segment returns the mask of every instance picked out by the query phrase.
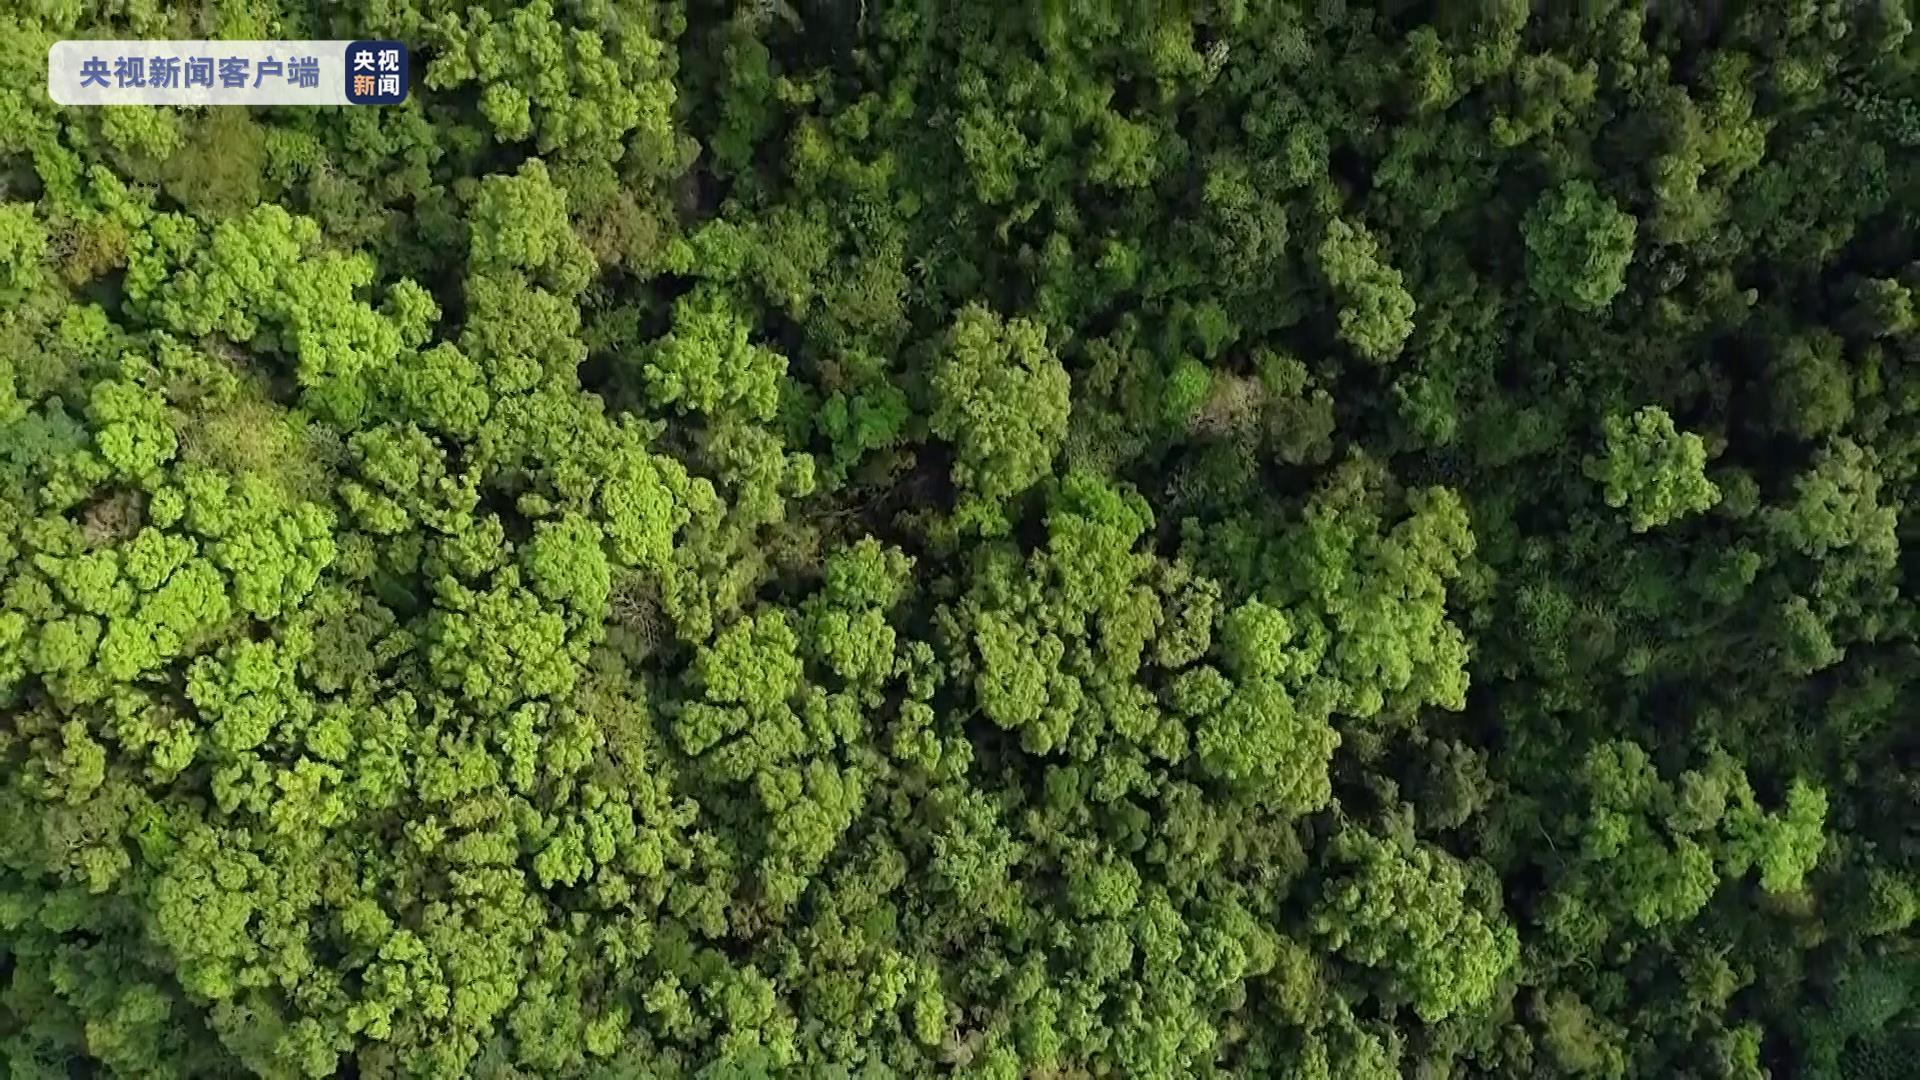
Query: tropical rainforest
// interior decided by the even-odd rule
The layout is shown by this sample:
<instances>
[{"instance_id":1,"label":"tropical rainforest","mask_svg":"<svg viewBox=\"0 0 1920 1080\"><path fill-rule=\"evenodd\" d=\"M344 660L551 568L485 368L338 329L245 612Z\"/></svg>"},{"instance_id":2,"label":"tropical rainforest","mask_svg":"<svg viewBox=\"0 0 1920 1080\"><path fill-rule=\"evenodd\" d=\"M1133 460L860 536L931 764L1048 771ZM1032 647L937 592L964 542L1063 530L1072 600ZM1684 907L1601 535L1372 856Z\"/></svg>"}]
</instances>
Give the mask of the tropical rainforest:
<instances>
[{"instance_id":1,"label":"tropical rainforest","mask_svg":"<svg viewBox=\"0 0 1920 1080\"><path fill-rule=\"evenodd\" d=\"M747 0L12 0L0 5L0 1072L9 1077L1026 1078L1911 1077L1920 1049L1920 570L1903 552L1920 522L1920 60L1908 0L1309 0ZM406 42L412 93L400 107L57 107L46 96L47 47L63 38L337 40Z\"/></svg>"}]
</instances>

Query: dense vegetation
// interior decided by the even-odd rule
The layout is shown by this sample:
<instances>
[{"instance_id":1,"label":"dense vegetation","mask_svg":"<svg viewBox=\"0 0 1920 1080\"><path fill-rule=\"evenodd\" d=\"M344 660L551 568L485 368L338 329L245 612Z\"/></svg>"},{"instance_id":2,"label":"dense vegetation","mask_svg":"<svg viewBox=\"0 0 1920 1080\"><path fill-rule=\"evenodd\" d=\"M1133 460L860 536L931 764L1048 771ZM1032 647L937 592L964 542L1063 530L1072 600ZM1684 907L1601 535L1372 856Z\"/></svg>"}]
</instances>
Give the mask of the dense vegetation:
<instances>
[{"instance_id":1,"label":"dense vegetation","mask_svg":"<svg viewBox=\"0 0 1920 1080\"><path fill-rule=\"evenodd\" d=\"M623 0L14 0L0 17L0 1072L9 1076L978 1077L1910 1077L1920 1038L1920 623L1908 501L1920 476L1920 40L1904 0L1751 0L1406 3L634 3ZM356 38L374 33L413 45L414 96L396 108L59 109L44 96L46 46L58 37Z\"/></svg>"}]
</instances>

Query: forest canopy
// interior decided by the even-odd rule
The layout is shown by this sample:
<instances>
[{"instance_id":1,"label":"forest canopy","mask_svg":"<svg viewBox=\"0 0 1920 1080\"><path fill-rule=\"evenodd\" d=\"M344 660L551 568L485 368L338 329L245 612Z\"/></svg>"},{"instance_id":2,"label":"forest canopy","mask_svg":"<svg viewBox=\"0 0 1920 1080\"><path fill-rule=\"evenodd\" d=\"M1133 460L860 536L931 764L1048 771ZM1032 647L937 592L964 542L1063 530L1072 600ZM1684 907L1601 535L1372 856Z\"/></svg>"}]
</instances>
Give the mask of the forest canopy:
<instances>
[{"instance_id":1,"label":"forest canopy","mask_svg":"<svg viewBox=\"0 0 1920 1080\"><path fill-rule=\"evenodd\" d=\"M1920 1049L1920 725L1920 586L1903 555L1920 471L1920 46L1907 0L1269 3L510 0L25 0L0 10L0 1074L10 1077L1288 1077L1885 1078L1909 1076ZM45 95L47 47L60 38L335 40L375 36L409 45L412 93L394 107L58 107Z\"/></svg>"}]
</instances>

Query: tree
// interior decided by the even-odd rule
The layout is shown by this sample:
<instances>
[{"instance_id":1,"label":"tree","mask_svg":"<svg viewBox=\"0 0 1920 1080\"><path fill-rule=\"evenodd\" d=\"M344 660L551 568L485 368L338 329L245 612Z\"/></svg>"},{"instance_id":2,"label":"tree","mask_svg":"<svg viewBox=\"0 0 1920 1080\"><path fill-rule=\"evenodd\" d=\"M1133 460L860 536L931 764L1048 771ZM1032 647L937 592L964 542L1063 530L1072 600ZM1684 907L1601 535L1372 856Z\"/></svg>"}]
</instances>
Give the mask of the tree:
<instances>
[{"instance_id":1,"label":"tree","mask_svg":"<svg viewBox=\"0 0 1920 1080\"><path fill-rule=\"evenodd\" d=\"M1719 488L1705 476L1706 448L1697 434L1678 431L1663 407L1649 405L1626 416L1615 414L1604 419L1605 457L1588 460L1588 475L1604 483L1604 497L1609 506L1626 509L1631 529L1637 534L1713 507L1722 497Z\"/></svg>"},{"instance_id":2,"label":"tree","mask_svg":"<svg viewBox=\"0 0 1920 1080\"><path fill-rule=\"evenodd\" d=\"M32 203L5 203L0 205L0 299L15 302L40 283L43 277L42 262L46 252L46 233L35 217Z\"/></svg>"},{"instance_id":3,"label":"tree","mask_svg":"<svg viewBox=\"0 0 1920 1080\"><path fill-rule=\"evenodd\" d=\"M1334 837L1329 855L1345 871L1329 880L1313 913L1313 930L1344 958L1385 974L1389 998L1409 1002L1422 1019L1430 1022L1489 1006L1497 985L1518 960L1518 937L1496 910L1490 913L1470 899L1467 871L1457 860L1433 847L1380 837L1348 826Z\"/></svg>"},{"instance_id":4,"label":"tree","mask_svg":"<svg viewBox=\"0 0 1920 1080\"><path fill-rule=\"evenodd\" d=\"M1337 218L1329 223L1317 251L1320 267L1340 304L1338 315L1339 337L1365 359L1377 364L1396 358L1414 327L1415 299L1404 289L1402 273L1379 260L1379 242L1366 228Z\"/></svg>"},{"instance_id":5,"label":"tree","mask_svg":"<svg viewBox=\"0 0 1920 1080\"><path fill-rule=\"evenodd\" d=\"M1620 210L1588 181L1571 180L1544 194L1528 212L1521 226L1527 248L1527 274L1536 296L1590 314L1604 310L1624 288L1626 271L1633 259L1637 220Z\"/></svg>"},{"instance_id":6,"label":"tree","mask_svg":"<svg viewBox=\"0 0 1920 1080\"><path fill-rule=\"evenodd\" d=\"M995 536L1010 529L1004 505L1046 475L1065 437L1069 405L1069 379L1046 342L1043 327L1020 317L1007 322L980 305L963 307L949 330L932 371L930 429L955 447L952 480L962 494L954 512L959 525Z\"/></svg>"}]
</instances>

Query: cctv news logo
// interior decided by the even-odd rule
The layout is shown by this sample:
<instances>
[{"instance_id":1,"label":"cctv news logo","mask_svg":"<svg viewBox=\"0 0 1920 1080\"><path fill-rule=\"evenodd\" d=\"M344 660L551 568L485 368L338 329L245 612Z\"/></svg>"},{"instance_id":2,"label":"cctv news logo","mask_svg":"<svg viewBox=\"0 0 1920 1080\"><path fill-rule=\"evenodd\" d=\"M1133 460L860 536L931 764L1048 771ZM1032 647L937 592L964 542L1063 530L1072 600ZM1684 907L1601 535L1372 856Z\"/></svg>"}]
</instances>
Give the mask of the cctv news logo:
<instances>
[{"instance_id":1,"label":"cctv news logo","mask_svg":"<svg viewBox=\"0 0 1920 1080\"><path fill-rule=\"evenodd\" d=\"M408 55L405 46L393 41L356 41L347 46L345 56L348 75L347 98L351 104L389 105L404 102L408 87Z\"/></svg>"},{"instance_id":2,"label":"cctv news logo","mask_svg":"<svg viewBox=\"0 0 1920 1080\"><path fill-rule=\"evenodd\" d=\"M49 97L61 105L396 105L406 101L410 88L410 56L405 44L389 40L288 41L78 40L55 42L48 54Z\"/></svg>"}]
</instances>

